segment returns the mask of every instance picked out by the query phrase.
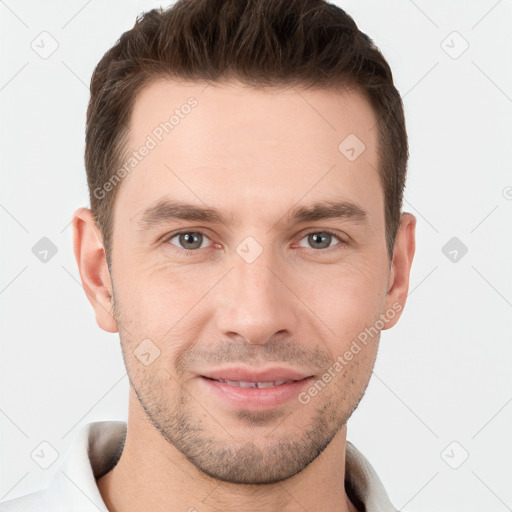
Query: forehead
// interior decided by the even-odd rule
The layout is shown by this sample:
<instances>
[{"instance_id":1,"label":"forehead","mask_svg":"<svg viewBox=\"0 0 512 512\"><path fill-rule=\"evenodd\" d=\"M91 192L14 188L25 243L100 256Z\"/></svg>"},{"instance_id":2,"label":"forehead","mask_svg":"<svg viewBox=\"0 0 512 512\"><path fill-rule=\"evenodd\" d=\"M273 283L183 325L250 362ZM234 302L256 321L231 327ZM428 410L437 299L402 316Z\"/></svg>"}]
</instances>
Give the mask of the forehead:
<instances>
[{"instance_id":1,"label":"forehead","mask_svg":"<svg viewBox=\"0 0 512 512\"><path fill-rule=\"evenodd\" d=\"M272 142L287 142L290 147L305 154L338 147L339 142L350 134L357 135L368 147L374 143L376 118L372 109L362 93L352 89L342 88L338 91L327 89L272 88L255 89L238 82L231 82L208 84L201 82L192 82L158 79L143 88L136 100L131 117L129 138L132 143L156 131L154 135L157 139L160 126L164 131L163 136L172 134L165 131L165 123L170 121L173 139L179 140L181 136L191 143L195 140L199 141L201 148L214 150L214 144L228 134L232 147L243 146L248 149L251 144L259 141ZM301 142L310 142L303 148ZM229 151L229 147L221 151Z\"/></svg>"},{"instance_id":2,"label":"forehead","mask_svg":"<svg viewBox=\"0 0 512 512\"><path fill-rule=\"evenodd\" d=\"M355 194L359 201L381 206L382 195L377 171L378 163L376 117L371 107L362 94L352 90L301 89L289 88L257 90L236 82L210 84L159 79L144 88L137 97L131 117L127 145L128 153L139 152L138 160L124 180L121 196L134 212L166 194L221 208L223 202L238 213L254 204L276 208L277 198L288 207L301 201L352 199ZM150 148L140 157L142 146Z\"/></svg>"}]
</instances>

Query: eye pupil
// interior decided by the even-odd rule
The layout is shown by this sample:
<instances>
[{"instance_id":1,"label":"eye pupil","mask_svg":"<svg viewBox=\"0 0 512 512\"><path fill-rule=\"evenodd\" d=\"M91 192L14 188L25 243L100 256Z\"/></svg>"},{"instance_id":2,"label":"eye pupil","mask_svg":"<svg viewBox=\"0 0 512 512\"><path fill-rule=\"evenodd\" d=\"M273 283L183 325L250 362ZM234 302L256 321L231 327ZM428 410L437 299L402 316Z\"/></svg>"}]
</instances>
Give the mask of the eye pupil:
<instances>
[{"instance_id":1,"label":"eye pupil","mask_svg":"<svg viewBox=\"0 0 512 512\"><path fill-rule=\"evenodd\" d=\"M319 247L317 246L313 248L327 248L330 246L331 238L332 234L331 236L329 233L314 233L309 235L309 242L314 246L317 244L323 245L323 247Z\"/></svg>"}]
</instances>

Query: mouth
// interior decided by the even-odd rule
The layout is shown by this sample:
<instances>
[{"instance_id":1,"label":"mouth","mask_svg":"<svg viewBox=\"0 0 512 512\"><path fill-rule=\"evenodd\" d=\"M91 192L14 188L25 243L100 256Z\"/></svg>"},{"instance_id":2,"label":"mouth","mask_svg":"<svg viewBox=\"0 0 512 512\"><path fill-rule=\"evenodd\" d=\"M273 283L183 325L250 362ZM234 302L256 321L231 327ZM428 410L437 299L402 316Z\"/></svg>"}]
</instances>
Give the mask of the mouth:
<instances>
[{"instance_id":1,"label":"mouth","mask_svg":"<svg viewBox=\"0 0 512 512\"><path fill-rule=\"evenodd\" d=\"M227 384L231 386L239 387L244 388L256 388L261 389L275 387L294 382L297 382L294 380L290 380L264 381L238 381L223 379L211 379L208 377L203 377L214 381Z\"/></svg>"},{"instance_id":2,"label":"mouth","mask_svg":"<svg viewBox=\"0 0 512 512\"><path fill-rule=\"evenodd\" d=\"M276 368L259 371L248 368L232 368L228 369L210 371L198 376L203 384L205 391L210 399L216 402L220 401L223 407L256 411L268 411L291 402L313 380L315 376L283 368Z\"/></svg>"}]
</instances>

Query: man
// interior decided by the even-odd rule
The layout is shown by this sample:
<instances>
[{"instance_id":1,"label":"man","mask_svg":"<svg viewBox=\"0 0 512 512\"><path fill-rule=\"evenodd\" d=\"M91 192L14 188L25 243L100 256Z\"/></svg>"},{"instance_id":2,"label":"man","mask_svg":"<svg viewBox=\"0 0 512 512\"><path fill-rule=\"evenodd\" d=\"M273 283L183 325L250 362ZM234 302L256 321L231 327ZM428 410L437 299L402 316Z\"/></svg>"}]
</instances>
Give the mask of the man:
<instances>
[{"instance_id":1,"label":"man","mask_svg":"<svg viewBox=\"0 0 512 512\"><path fill-rule=\"evenodd\" d=\"M119 333L130 385L128 422L96 422L83 428L48 489L2 504L0 510L135 511L395 511L379 479L362 454L346 440L347 421L365 392L374 365L381 331L395 325L405 304L415 244L415 217L401 211L408 150L402 104L384 57L344 11L321 0L180 0L168 11L149 11L104 55L92 76L85 153L91 208L77 210L74 219L74 247L83 286L102 330Z\"/></svg>"}]
</instances>

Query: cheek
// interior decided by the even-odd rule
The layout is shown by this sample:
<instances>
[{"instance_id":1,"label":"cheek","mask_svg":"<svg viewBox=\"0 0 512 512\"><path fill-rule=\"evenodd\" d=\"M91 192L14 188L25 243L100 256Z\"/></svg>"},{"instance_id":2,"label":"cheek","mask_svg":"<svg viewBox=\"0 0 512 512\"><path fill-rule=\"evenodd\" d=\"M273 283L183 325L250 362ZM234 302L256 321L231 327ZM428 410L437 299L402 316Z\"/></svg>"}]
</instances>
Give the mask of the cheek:
<instances>
[{"instance_id":1,"label":"cheek","mask_svg":"<svg viewBox=\"0 0 512 512\"><path fill-rule=\"evenodd\" d=\"M205 287L210 283L208 279L202 280L181 269L157 269L144 266L133 273L129 272L119 279L114 278L114 296L118 313L118 322L126 364L138 378L146 379L145 375L158 374L161 379L170 378L177 377L173 362L198 339L201 322L192 321L199 310L194 308L205 294ZM126 275L133 276L127 279Z\"/></svg>"},{"instance_id":2,"label":"cheek","mask_svg":"<svg viewBox=\"0 0 512 512\"><path fill-rule=\"evenodd\" d=\"M192 306L205 291L206 282L198 278L197 271L195 276L187 269L175 267L171 268L160 263L152 263L147 259L139 257L135 256L122 256L115 260L113 267L113 274L114 290L120 306L120 310L124 315L123 320L130 323L138 331L151 325L151 335L157 336L170 329Z\"/></svg>"},{"instance_id":3,"label":"cheek","mask_svg":"<svg viewBox=\"0 0 512 512\"><path fill-rule=\"evenodd\" d=\"M295 278L295 287L297 294L311 310L321 318L341 339L345 339L349 336L357 334L358 330L363 329L374 322L383 307L386 292L387 278L386 270L373 263L360 260L357 264L347 263L336 265L310 267L308 272L301 272L300 278Z\"/></svg>"},{"instance_id":4,"label":"cheek","mask_svg":"<svg viewBox=\"0 0 512 512\"><path fill-rule=\"evenodd\" d=\"M340 373L340 378L337 383L337 391L342 400L346 400L349 406L355 406L366 388L370 379L376 358L378 343L378 336L365 345L356 340L351 343L342 354L340 354L337 360L343 362L343 368Z\"/></svg>"}]
</instances>

